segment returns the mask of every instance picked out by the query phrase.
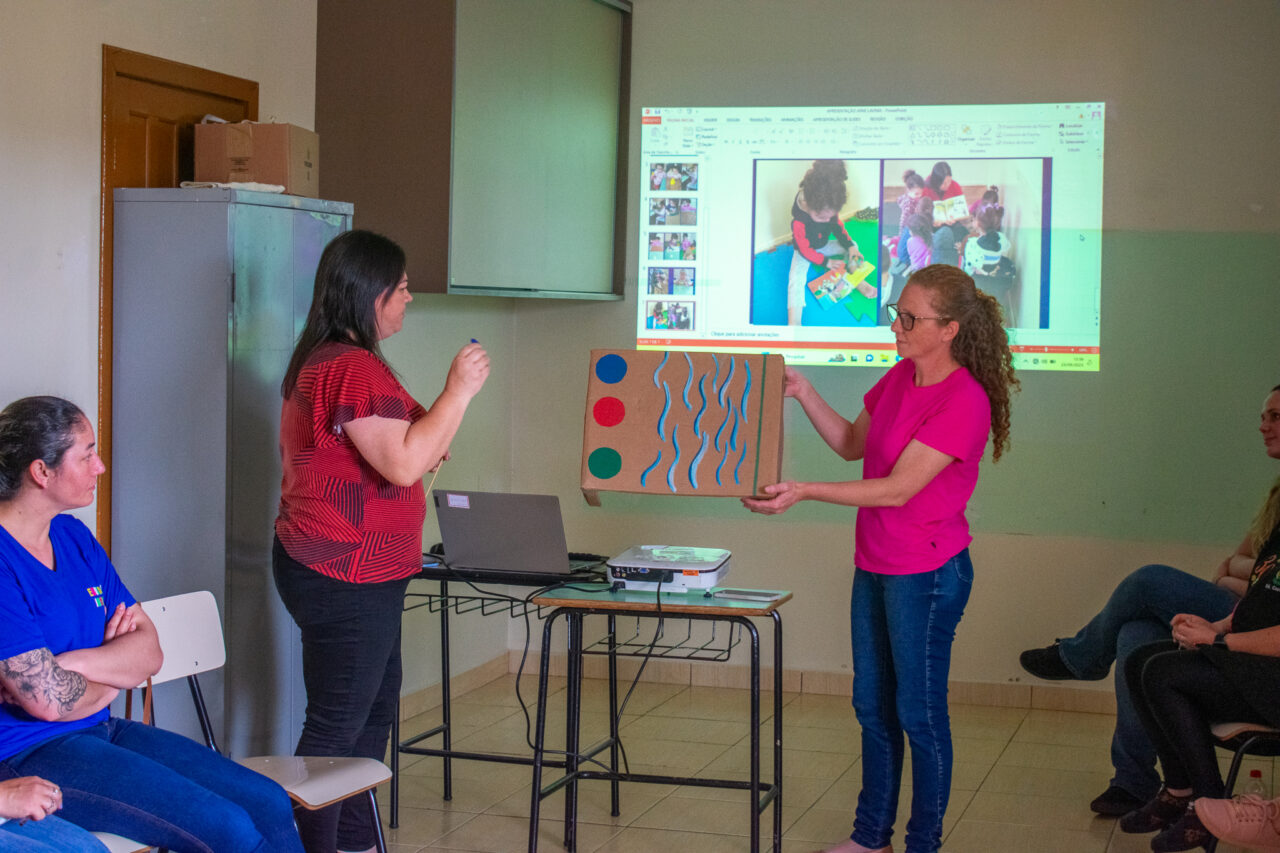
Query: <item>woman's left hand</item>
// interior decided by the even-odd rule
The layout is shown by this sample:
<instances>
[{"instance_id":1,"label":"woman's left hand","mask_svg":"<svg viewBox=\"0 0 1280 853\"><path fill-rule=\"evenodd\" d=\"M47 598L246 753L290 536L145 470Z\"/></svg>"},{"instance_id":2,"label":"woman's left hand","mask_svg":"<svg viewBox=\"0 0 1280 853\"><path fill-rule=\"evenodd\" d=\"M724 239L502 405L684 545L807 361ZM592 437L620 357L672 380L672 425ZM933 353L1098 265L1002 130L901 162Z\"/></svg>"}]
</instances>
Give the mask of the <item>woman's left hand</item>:
<instances>
[{"instance_id":1,"label":"woman's left hand","mask_svg":"<svg viewBox=\"0 0 1280 853\"><path fill-rule=\"evenodd\" d=\"M772 515L782 514L803 498L800 484L793 481L788 481L762 487L762 491L768 498L745 497L741 499L743 505L753 512Z\"/></svg>"},{"instance_id":2,"label":"woman's left hand","mask_svg":"<svg viewBox=\"0 0 1280 853\"><path fill-rule=\"evenodd\" d=\"M122 602L117 607L112 616L107 622L103 638L104 644L118 636L137 630L137 626L134 621L133 615Z\"/></svg>"},{"instance_id":3,"label":"woman's left hand","mask_svg":"<svg viewBox=\"0 0 1280 853\"><path fill-rule=\"evenodd\" d=\"M1193 614L1183 613L1175 615L1171 621L1172 637L1182 649L1190 649L1200 645L1212 644L1218 632L1212 624L1203 618Z\"/></svg>"}]
</instances>

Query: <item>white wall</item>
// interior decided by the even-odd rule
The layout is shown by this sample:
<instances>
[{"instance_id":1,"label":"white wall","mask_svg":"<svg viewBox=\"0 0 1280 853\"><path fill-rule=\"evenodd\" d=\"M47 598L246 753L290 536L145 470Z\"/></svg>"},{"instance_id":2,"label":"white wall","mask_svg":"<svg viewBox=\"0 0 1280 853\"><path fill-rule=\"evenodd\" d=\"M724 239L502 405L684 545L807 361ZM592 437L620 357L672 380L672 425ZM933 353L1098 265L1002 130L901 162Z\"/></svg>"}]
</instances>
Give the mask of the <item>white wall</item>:
<instances>
[{"instance_id":1,"label":"white wall","mask_svg":"<svg viewBox=\"0 0 1280 853\"><path fill-rule=\"evenodd\" d=\"M260 85L260 118L314 126L316 0L61 0L0 0L0 184L5 202L0 207L0 353L0 405L29 394L48 393L69 398L95 417L97 396L102 44L107 44L258 81ZM92 506L77 513L92 525Z\"/></svg>"}]
</instances>

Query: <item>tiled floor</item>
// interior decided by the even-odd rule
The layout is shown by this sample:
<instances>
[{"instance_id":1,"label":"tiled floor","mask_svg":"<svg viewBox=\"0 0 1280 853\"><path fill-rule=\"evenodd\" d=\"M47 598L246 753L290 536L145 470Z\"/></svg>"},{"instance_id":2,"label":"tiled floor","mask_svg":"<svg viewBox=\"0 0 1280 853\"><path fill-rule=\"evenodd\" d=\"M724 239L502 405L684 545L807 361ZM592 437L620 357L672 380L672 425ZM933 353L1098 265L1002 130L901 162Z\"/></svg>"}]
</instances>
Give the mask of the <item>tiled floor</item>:
<instances>
[{"instance_id":1,"label":"tiled floor","mask_svg":"<svg viewBox=\"0 0 1280 853\"><path fill-rule=\"evenodd\" d=\"M1097 714L955 705L951 708L956 760L943 849L949 853L1133 853L1148 850L1150 837L1120 833L1115 821L1094 817L1087 803L1107 786L1110 775L1108 748L1114 718ZM531 769L525 766L455 761L452 801L443 801L441 760L404 756L399 827L387 833L393 853L460 851L507 853L526 849ZM783 853L818 850L847 838L860 779L858 730L847 698L809 694L784 695ZM692 850L701 853L748 850L745 791L632 784L622 786L622 815L610 817L606 782L581 784L578 848L583 853L645 853ZM672 775L746 776L747 758L747 691L641 682L623 719L622 735L632 771ZM515 696L515 678L510 675L454 699L455 749L526 754L524 717ZM605 681L588 680L584 687L583 743L593 743L607 728ZM562 851L562 794L543 801L539 850ZM555 679L550 696L548 734L562 747L564 679ZM908 765L895 841L900 851L911 782ZM404 733L421 731L439 723L438 709L406 723ZM1261 769L1269 787L1274 775L1273 760L1262 758L1245 766ZM769 849L770 813L762 820L763 847ZM526 700L537 693L531 679L521 681ZM762 697L762 717L772 711L771 693ZM384 821L388 818L385 786L381 793ZM1220 845L1222 853L1238 853L1238 848ZM766 722L765 755L771 722Z\"/></svg>"}]
</instances>

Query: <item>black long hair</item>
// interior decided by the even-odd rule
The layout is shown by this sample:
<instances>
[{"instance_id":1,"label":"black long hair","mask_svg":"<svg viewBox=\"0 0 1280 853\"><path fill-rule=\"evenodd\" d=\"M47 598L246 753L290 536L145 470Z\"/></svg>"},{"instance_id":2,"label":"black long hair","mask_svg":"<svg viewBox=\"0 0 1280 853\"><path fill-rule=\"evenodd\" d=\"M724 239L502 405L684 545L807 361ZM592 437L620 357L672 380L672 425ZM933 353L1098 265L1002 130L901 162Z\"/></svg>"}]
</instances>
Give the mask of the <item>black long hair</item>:
<instances>
[{"instance_id":1,"label":"black long hair","mask_svg":"<svg viewBox=\"0 0 1280 853\"><path fill-rule=\"evenodd\" d=\"M951 169L948 163L944 161L938 161L933 167L927 181L928 185L933 189L935 193L941 193L943 184L946 178L952 175Z\"/></svg>"},{"instance_id":2,"label":"black long hair","mask_svg":"<svg viewBox=\"0 0 1280 853\"><path fill-rule=\"evenodd\" d=\"M13 401L0 412L0 502L15 498L21 488L24 474L34 460L41 460L51 469L60 465L66 452L74 442L77 429L89 423L81 409L67 400L52 396L32 396Z\"/></svg>"},{"instance_id":3,"label":"black long hair","mask_svg":"<svg viewBox=\"0 0 1280 853\"><path fill-rule=\"evenodd\" d=\"M376 303L397 286L405 271L405 253L399 245L385 236L368 231L352 230L335 237L324 249L317 269L312 303L302 332L295 347L281 387L283 398L291 396L302 368L313 351L322 344L333 342L348 343L367 350L382 360L377 334Z\"/></svg>"}]
</instances>

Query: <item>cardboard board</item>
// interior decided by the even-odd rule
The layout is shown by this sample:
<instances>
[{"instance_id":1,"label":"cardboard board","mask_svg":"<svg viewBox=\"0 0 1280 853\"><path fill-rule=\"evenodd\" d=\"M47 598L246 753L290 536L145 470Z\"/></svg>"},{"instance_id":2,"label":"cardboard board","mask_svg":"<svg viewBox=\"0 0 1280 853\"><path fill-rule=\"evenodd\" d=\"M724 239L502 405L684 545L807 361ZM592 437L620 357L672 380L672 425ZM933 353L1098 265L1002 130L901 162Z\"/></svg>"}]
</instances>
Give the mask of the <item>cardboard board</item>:
<instances>
[{"instance_id":1,"label":"cardboard board","mask_svg":"<svg viewBox=\"0 0 1280 853\"><path fill-rule=\"evenodd\" d=\"M589 504L599 505L598 491L608 491L671 495L737 497L758 495L762 487L781 480L783 356L678 351L592 350L590 361L580 485Z\"/></svg>"},{"instance_id":2,"label":"cardboard board","mask_svg":"<svg viewBox=\"0 0 1280 853\"><path fill-rule=\"evenodd\" d=\"M319 198L319 146L317 133L289 124L241 122L237 123L204 123L195 125L195 157L194 180L199 181L228 182L253 182L284 185L286 193Z\"/></svg>"}]
</instances>

